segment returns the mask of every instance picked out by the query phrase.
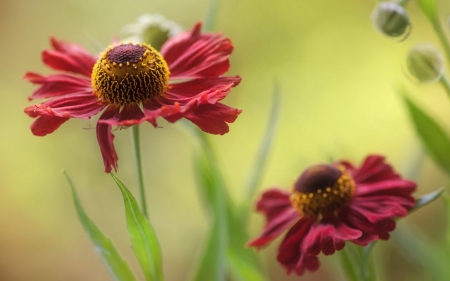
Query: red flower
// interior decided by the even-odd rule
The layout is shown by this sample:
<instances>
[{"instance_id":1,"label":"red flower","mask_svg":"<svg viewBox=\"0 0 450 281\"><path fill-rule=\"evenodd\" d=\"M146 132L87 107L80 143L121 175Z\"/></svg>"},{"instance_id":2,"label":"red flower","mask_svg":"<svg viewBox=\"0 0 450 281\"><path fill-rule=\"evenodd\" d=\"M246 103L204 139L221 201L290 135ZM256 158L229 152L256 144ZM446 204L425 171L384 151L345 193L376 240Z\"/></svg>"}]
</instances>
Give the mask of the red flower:
<instances>
[{"instance_id":1,"label":"red flower","mask_svg":"<svg viewBox=\"0 0 450 281\"><path fill-rule=\"evenodd\" d=\"M415 204L415 200L410 194L417 188L415 183L402 179L388 164L384 163L384 157L375 155L368 156L360 168L356 168L348 162L340 162L329 165L315 165L305 170L296 182L292 192L286 192L275 188L264 192L255 209L266 215L267 223L261 235L250 242L249 246L259 248L265 246L284 231L290 228L280 246L277 258L289 274L294 270L298 275L302 275L305 269L313 272L317 270L319 266L317 255L322 252L326 255L331 255L337 250L343 250L346 240L363 246L378 239L387 240L390 232L396 227L394 217L404 217Z\"/></svg>"},{"instance_id":2,"label":"red flower","mask_svg":"<svg viewBox=\"0 0 450 281\"><path fill-rule=\"evenodd\" d=\"M171 123L185 117L204 131L213 134L225 134L229 131L228 123L233 123L241 111L220 103L241 80L239 76L231 77L221 76L229 69L229 57L233 49L231 40L218 34L200 33L201 24L197 23L192 30L170 38L161 48L160 53L148 44L120 44L110 47L97 58L80 46L51 38L52 50L43 50L42 57L44 63L55 70L64 71L46 76L31 72L26 73L24 78L32 83L40 85L28 99L50 98L45 102L25 108L25 113L37 120L30 126L34 135L43 136L53 132L62 124L70 118L88 119L102 111L96 126L97 136L104 162L105 172L110 172L112 168L117 169L118 156L113 145L114 136L111 132L112 126L127 127L147 121L157 127L157 117L163 117Z\"/></svg>"}]
</instances>

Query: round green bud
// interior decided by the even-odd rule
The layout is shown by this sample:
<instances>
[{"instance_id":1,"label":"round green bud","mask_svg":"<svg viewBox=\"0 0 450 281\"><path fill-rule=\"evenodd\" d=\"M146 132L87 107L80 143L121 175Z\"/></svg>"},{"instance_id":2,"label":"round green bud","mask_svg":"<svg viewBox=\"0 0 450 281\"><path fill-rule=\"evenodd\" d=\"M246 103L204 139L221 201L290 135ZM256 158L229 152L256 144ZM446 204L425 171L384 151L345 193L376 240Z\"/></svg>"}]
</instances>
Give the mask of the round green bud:
<instances>
[{"instance_id":1,"label":"round green bud","mask_svg":"<svg viewBox=\"0 0 450 281\"><path fill-rule=\"evenodd\" d=\"M410 25L409 19L408 15L406 11L402 6L397 4L393 2L380 2L375 8L372 13L372 19L374 23L376 28L382 33L390 37L397 37L403 35L406 31Z\"/></svg>"},{"instance_id":2,"label":"round green bud","mask_svg":"<svg viewBox=\"0 0 450 281\"><path fill-rule=\"evenodd\" d=\"M445 67L444 63L444 59L442 55L433 45L429 44L419 44L414 46L409 50L407 58L407 66L410 73L422 83L433 82L438 80L442 75L444 71Z\"/></svg>"}]
</instances>

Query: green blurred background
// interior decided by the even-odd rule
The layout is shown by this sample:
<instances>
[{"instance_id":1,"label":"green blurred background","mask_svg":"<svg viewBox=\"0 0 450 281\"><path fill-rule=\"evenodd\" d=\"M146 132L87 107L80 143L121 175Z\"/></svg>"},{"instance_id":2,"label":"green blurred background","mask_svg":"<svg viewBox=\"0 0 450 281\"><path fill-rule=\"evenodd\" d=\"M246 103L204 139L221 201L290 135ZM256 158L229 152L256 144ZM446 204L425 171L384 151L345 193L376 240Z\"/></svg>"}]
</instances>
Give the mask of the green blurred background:
<instances>
[{"instance_id":1,"label":"green blurred background","mask_svg":"<svg viewBox=\"0 0 450 281\"><path fill-rule=\"evenodd\" d=\"M224 100L227 104L244 110L227 135L211 137L233 197L239 200L247 174L252 164L267 121L274 81L278 81L282 90L282 111L275 145L260 190L276 185L287 189L303 169L310 164L344 158L359 163L369 153L382 153L401 172L419 183L418 195L446 184L448 178L423 153L400 97L394 88L404 83L416 93L415 97L443 123L449 125L450 104L444 92L436 85L416 85L405 77L405 57L409 46L422 41L437 42L436 36L413 2L408 9L412 20L413 30L408 40L401 42L384 37L375 30L369 16L376 2L365 0L318 1L221 0L213 31L219 31L232 39L235 49L231 59L230 75L241 75L244 81ZM103 170L103 165L92 122L72 119L54 133L43 138L32 135L29 129L32 119L23 113L23 108L31 103L26 100L35 87L21 79L28 70L47 74L51 72L40 60L40 51L48 46L49 35L86 46L91 51L100 51L99 46L106 47L114 36L120 36L121 26L132 22L143 13L161 13L188 29L206 16L208 0L174 0L96 1L66 0L58 1L0 0L1 75L0 192L0 281L48 280L110 280L79 222L72 204L70 191L61 172L65 168L76 184L86 212L114 242L133 268L139 271L128 242L122 199L118 188ZM166 280L185 280L190 274L208 229L208 217L197 195L191 159L197 148L191 137L182 126L161 121L164 129L156 129L145 123L141 129L144 165L150 217L161 242ZM378 243L375 251L377 269L381 280L426 280L427 273L400 254L393 241ZM412 224L438 243L444 236L446 220L442 203L436 202L409 217L397 225ZM116 131L115 145L120 158L118 177L136 194L129 130ZM279 239L260 254L272 280L297 280L296 276L287 277L275 258ZM317 273L303 276L308 280L341 280L336 272L337 257L321 257L322 266ZM251 217L250 233L256 237L264 222L262 216L256 214ZM441 11L450 11L449 1L437 1Z\"/></svg>"}]
</instances>

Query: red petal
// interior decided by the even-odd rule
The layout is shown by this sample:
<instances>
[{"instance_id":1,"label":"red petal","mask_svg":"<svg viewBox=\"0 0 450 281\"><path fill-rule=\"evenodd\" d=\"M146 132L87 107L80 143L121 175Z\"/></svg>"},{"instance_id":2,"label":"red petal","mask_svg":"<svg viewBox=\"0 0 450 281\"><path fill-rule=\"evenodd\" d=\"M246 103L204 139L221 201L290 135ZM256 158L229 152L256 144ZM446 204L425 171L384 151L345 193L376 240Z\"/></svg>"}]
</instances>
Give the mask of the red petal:
<instances>
[{"instance_id":1,"label":"red petal","mask_svg":"<svg viewBox=\"0 0 450 281\"><path fill-rule=\"evenodd\" d=\"M123 108L120 112L117 118L105 120L99 120L99 122L111 125L128 127L130 126L137 125L145 121L145 116L144 114L138 105L134 104L132 105L128 105Z\"/></svg>"},{"instance_id":2,"label":"red petal","mask_svg":"<svg viewBox=\"0 0 450 281\"><path fill-rule=\"evenodd\" d=\"M118 157L113 144L114 136L111 132L112 125L106 124L98 121L96 130L97 134L97 137L100 148L102 154L105 170L106 173L110 173L113 167L116 172L119 165L117 165ZM117 107L109 106L103 113L100 117L99 121L101 120L118 119L119 111Z\"/></svg>"},{"instance_id":3,"label":"red petal","mask_svg":"<svg viewBox=\"0 0 450 281\"><path fill-rule=\"evenodd\" d=\"M232 43L228 38L224 37L220 34L200 33L201 24L197 23L192 30L170 38L161 48L161 53L166 61L171 72L170 79L179 78L212 77L216 77L225 73L229 67L229 56L233 49Z\"/></svg>"},{"instance_id":4,"label":"red petal","mask_svg":"<svg viewBox=\"0 0 450 281\"><path fill-rule=\"evenodd\" d=\"M277 259L286 269L288 274L295 270L298 275L302 275L304 270L306 266L304 257L306 253L301 252L301 243L315 221L306 217L302 217L295 225L293 225L286 235L279 248L278 252ZM313 261L307 264L313 272L316 268L316 264L318 268L318 262L315 258L307 257L307 261ZM314 259L317 263L313 263Z\"/></svg>"},{"instance_id":5,"label":"red petal","mask_svg":"<svg viewBox=\"0 0 450 281\"><path fill-rule=\"evenodd\" d=\"M248 246L259 248L268 244L296 221L299 219L299 214L292 206L289 199L290 194L277 189L272 189L263 193L261 198L257 204L257 210L266 216L266 225L263 231L259 237L254 239L248 243Z\"/></svg>"},{"instance_id":6,"label":"red petal","mask_svg":"<svg viewBox=\"0 0 450 281\"><path fill-rule=\"evenodd\" d=\"M194 96L200 95L203 93L219 91L223 91L224 95L222 99L229 93L228 89L237 86L240 82L242 78L238 76L230 77L223 76L225 77L207 78L201 78L192 80L187 82L172 84L169 87L169 88L165 94L164 93L165 97L171 100L180 102L187 101L191 100Z\"/></svg>"},{"instance_id":7,"label":"red petal","mask_svg":"<svg viewBox=\"0 0 450 281\"><path fill-rule=\"evenodd\" d=\"M229 131L229 127L227 123L233 123L242 111L219 103L214 104L203 104L192 110L187 114L186 113L185 118L189 120L193 123L197 125L202 131L212 134L218 134L223 135Z\"/></svg>"},{"instance_id":8,"label":"red petal","mask_svg":"<svg viewBox=\"0 0 450 281\"><path fill-rule=\"evenodd\" d=\"M31 130L34 135L39 136L44 136L53 132L61 125L69 119L70 118L64 118L49 116L39 116L33 123L31 126Z\"/></svg>"},{"instance_id":9,"label":"red petal","mask_svg":"<svg viewBox=\"0 0 450 281\"><path fill-rule=\"evenodd\" d=\"M326 255L331 255L337 250L342 250L345 245L345 241L353 240L359 238L362 234L361 230L354 229L348 226L334 217L335 216L326 216L317 224L312 226L302 243L302 251L311 255L318 255L321 251Z\"/></svg>"},{"instance_id":10,"label":"red petal","mask_svg":"<svg viewBox=\"0 0 450 281\"><path fill-rule=\"evenodd\" d=\"M83 78L70 75L60 74L56 74L47 76L43 76L39 74L31 72L27 72L24 77L24 79L30 81L31 83L41 85L40 87L33 92L32 96L29 97L29 101L36 98L47 98L76 93L85 93L85 94L93 92L90 79Z\"/></svg>"},{"instance_id":11,"label":"red petal","mask_svg":"<svg viewBox=\"0 0 450 281\"><path fill-rule=\"evenodd\" d=\"M96 62L96 58L87 51L81 46L61 41L58 40L52 37L51 39L51 43L54 49L55 50L44 50L42 53L42 58L45 64L53 68L53 69L67 71L84 75L90 77L92 72L93 67Z\"/></svg>"},{"instance_id":12,"label":"red petal","mask_svg":"<svg viewBox=\"0 0 450 281\"><path fill-rule=\"evenodd\" d=\"M400 178L398 174L396 174L392 167L384 162L385 158L379 155L371 155L366 158L364 162L360 168L355 170L355 171L352 175L356 183L371 183L391 179L398 179Z\"/></svg>"},{"instance_id":13,"label":"red petal","mask_svg":"<svg viewBox=\"0 0 450 281\"><path fill-rule=\"evenodd\" d=\"M45 116L54 116L68 118L78 118L85 119L90 118L100 112L104 108L106 104L100 103L95 95L89 94L73 94L55 98L41 104L36 105L35 108L34 113L38 115Z\"/></svg>"}]
</instances>

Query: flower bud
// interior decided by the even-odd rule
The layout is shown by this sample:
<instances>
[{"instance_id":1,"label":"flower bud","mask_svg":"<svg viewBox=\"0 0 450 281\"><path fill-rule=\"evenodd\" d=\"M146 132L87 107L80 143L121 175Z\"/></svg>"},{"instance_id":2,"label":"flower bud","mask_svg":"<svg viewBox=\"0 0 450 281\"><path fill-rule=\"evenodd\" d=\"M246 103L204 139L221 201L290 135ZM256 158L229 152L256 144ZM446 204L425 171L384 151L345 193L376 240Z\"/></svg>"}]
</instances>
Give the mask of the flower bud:
<instances>
[{"instance_id":1,"label":"flower bud","mask_svg":"<svg viewBox=\"0 0 450 281\"><path fill-rule=\"evenodd\" d=\"M377 29L382 33L390 37L397 37L403 35L407 29L410 25L409 19L408 15L406 11L402 6L397 4L393 2L382 2L377 5L372 13L372 19Z\"/></svg>"},{"instance_id":2,"label":"flower bud","mask_svg":"<svg viewBox=\"0 0 450 281\"><path fill-rule=\"evenodd\" d=\"M442 55L433 45L429 44L421 44L413 46L409 51L407 58L407 66L410 72L419 82L424 83L437 81L442 76L445 67L444 60Z\"/></svg>"},{"instance_id":3,"label":"flower bud","mask_svg":"<svg viewBox=\"0 0 450 281\"><path fill-rule=\"evenodd\" d=\"M182 32L183 30L180 25L172 21L167 19L163 16L159 14L144 14L138 18L136 23L126 25L122 29L125 34L130 36L122 41L130 41L134 43L144 43L151 44L155 49L159 50L164 43L169 38Z\"/></svg>"}]
</instances>

